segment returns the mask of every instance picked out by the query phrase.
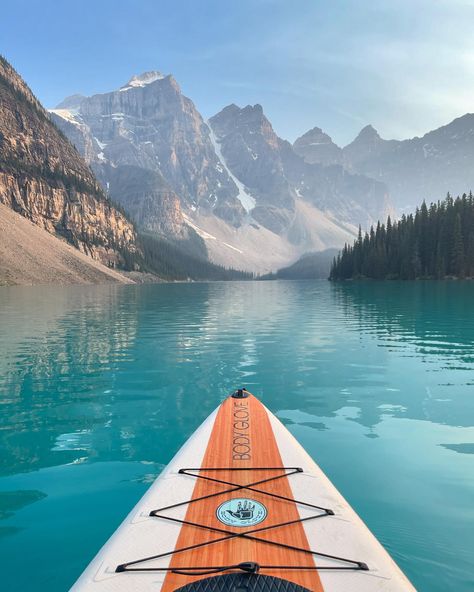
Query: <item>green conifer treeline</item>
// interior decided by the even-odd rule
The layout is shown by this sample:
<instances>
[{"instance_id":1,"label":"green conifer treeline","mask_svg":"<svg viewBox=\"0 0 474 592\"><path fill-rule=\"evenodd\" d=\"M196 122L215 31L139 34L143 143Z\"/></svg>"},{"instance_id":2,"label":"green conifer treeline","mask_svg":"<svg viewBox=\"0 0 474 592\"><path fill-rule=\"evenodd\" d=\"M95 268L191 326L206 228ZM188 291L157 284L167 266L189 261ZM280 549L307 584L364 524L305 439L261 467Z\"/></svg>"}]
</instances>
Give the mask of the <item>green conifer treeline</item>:
<instances>
[{"instance_id":1,"label":"green conifer treeline","mask_svg":"<svg viewBox=\"0 0 474 592\"><path fill-rule=\"evenodd\" d=\"M389 216L386 225L378 223L376 229L372 228L363 237L359 227L359 236L352 246L346 245L340 254L334 259L329 280L338 280L364 278L381 279L439 279L447 277L474 277L474 196L470 193L454 199L448 194L445 200L429 206L424 202L414 215L403 215L399 221L392 224Z\"/></svg>"}]
</instances>

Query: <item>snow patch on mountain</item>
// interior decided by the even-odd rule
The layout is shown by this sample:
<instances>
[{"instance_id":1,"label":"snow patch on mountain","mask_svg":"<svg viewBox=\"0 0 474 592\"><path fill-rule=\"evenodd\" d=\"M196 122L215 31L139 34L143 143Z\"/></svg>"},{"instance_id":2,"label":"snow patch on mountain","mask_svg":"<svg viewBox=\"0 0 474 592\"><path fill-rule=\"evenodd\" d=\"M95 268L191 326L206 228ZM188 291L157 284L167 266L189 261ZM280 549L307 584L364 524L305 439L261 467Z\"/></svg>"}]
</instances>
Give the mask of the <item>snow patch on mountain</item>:
<instances>
[{"instance_id":1,"label":"snow patch on mountain","mask_svg":"<svg viewBox=\"0 0 474 592\"><path fill-rule=\"evenodd\" d=\"M128 81L129 82L118 90L121 92L127 91L132 88L136 88L143 87L156 81L161 80L166 77L158 71L148 71L150 72L145 72L139 75L135 75Z\"/></svg>"},{"instance_id":2,"label":"snow patch on mountain","mask_svg":"<svg viewBox=\"0 0 474 592\"><path fill-rule=\"evenodd\" d=\"M96 141L102 151L107 145L107 143L102 142L98 140L98 138L94 136L94 140Z\"/></svg>"},{"instance_id":3,"label":"snow patch on mountain","mask_svg":"<svg viewBox=\"0 0 474 592\"><path fill-rule=\"evenodd\" d=\"M218 239L213 235L207 232L194 223L187 215L183 213L183 217L187 225L194 229L199 236L205 240L217 241L221 244L243 255L243 251L232 245L224 241Z\"/></svg>"},{"instance_id":4,"label":"snow patch on mountain","mask_svg":"<svg viewBox=\"0 0 474 592\"><path fill-rule=\"evenodd\" d=\"M200 227L193 223L191 219L184 213L183 212L183 217L187 225L191 227L200 237L206 240L216 240L216 237L209 233L201 229Z\"/></svg>"},{"instance_id":5,"label":"snow patch on mountain","mask_svg":"<svg viewBox=\"0 0 474 592\"><path fill-rule=\"evenodd\" d=\"M67 121L79 127L80 123L75 116L78 112L74 113L71 110L67 109L50 109L48 112L53 113Z\"/></svg>"},{"instance_id":6,"label":"snow patch on mountain","mask_svg":"<svg viewBox=\"0 0 474 592\"><path fill-rule=\"evenodd\" d=\"M208 126L210 133L210 138L217 156L219 159L222 166L237 186L239 191L238 198L246 211L249 212L255 207L256 203L254 197L249 194L242 183L230 170L221 151L221 147L219 142L211 127L210 123L208 121ZM222 172L222 170L218 168L219 171Z\"/></svg>"}]
</instances>

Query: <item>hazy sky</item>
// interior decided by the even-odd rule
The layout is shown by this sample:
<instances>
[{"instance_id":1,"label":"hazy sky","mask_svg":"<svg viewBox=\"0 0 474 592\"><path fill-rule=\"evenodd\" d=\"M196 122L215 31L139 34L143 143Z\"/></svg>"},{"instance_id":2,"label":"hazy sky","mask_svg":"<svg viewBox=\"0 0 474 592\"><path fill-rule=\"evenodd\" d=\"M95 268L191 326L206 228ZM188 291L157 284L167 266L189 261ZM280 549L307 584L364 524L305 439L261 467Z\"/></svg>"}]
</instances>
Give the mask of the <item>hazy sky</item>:
<instances>
[{"instance_id":1,"label":"hazy sky","mask_svg":"<svg viewBox=\"0 0 474 592\"><path fill-rule=\"evenodd\" d=\"M88 95L114 89L125 83L132 74L152 69L174 74L185 94L191 98L206 118L232 102L241 105L261 103L279 136L292 140L313 126L320 126L340 144L349 143L364 125L371 123L385 138L403 138L422 134L474 109L474 0L78 0L3 0L0 21L0 51L17 69L45 105L51 108L65 96L78 92Z\"/></svg>"}]
</instances>

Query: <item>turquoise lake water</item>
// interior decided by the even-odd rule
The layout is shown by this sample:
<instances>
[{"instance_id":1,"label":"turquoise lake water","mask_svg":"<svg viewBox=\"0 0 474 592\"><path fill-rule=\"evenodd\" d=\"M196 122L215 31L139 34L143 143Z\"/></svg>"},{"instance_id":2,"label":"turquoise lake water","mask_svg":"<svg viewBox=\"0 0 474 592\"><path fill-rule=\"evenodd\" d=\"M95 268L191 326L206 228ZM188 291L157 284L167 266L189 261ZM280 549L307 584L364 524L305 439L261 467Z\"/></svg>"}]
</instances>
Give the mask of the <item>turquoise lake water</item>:
<instances>
[{"instance_id":1,"label":"turquoise lake water","mask_svg":"<svg viewBox=\"0 0 474 592\"><path fill-rule=\"evenodd\" d=\"M242 384L262 399L307 449L381 541L421 592L473 591L474 580L474 282L356 283L337 285L322 281L39 288L0 288L0 556L2 560L2 591L62 592L69 588L90 560L184 441L230 391Z\"/></svg>"}]
</instances>

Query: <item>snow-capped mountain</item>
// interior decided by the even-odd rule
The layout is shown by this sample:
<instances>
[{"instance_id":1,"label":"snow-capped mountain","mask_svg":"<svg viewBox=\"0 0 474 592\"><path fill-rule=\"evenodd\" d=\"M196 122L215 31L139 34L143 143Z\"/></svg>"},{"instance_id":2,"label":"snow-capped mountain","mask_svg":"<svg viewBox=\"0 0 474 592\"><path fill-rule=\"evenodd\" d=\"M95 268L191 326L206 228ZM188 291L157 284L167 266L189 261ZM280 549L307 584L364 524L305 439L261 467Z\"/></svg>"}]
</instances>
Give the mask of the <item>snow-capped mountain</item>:
<instances>
[{"instance_id":1,"label":"snow-capped mountain","mask_svg":"<svg viewBox=\"0 0 474 592\"><path fill-rule=\"evenodd\" d=\"M211 259L222 264L244 269L267 271L290 262L306 251L340 246L353 237L360 222L364 227L390 210L385 186L380 182L345 171L342 167L308 163L294 151L291 145L277 136L259 105L240 108L232 104L206 123L191 100L183 95L174 77L154 71L133 77L118 90L89 97L75 95L66 99L50 112L52 119L78 148L112 198L122 204L141 228L177 238L185 238L190 226L204 238Z\"/></svg>"},{"instance_id":2,"label":"snow-capped mountain","mask_svg":"<svg viewBox=\"0 0 474 592\"><path fill-rule=\"evenodd\" d=\"M119 171L119 167L124 167L136 178L132 193L135 202L140 192L149 209L155 200L161 217L165 215L162 195L174 193L179 196L180 206L189 211L197 209L213 212L230 223L239 223L245 212L238 198L238 188L222 167L211 142L208 128L191 101L182 95L177 83L172 76L164 76L157 72L148 72L139 76L133 76L126 84L116 91L81 99L71 109L64 109L64 103L52 112L53 119L73 142L89 163L105 186L112 187L117 185L115 177L120 174L123 182L125 171ZM151 182L149 173L143 186L139 188L136 183L138 177L133 170L138 168L156 173L155 183ZM148 223L145 216L136 221L148 230L163 230L154 217ZM129 196L122 191L119 196L113 195L128 210ZM177 205L168 200L174 211Z\"/></svg>"}]
</instances>

